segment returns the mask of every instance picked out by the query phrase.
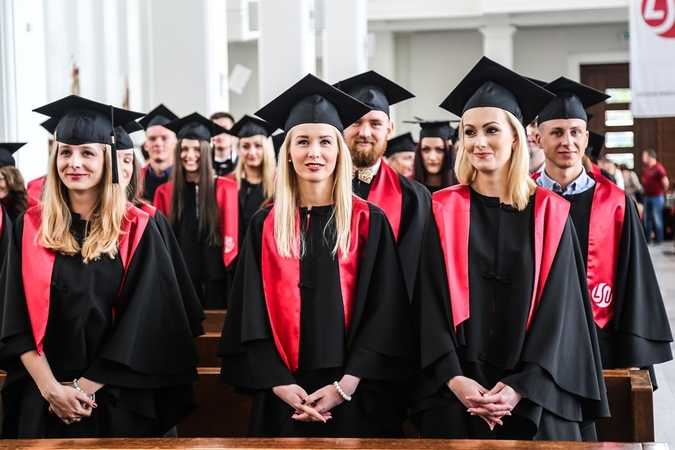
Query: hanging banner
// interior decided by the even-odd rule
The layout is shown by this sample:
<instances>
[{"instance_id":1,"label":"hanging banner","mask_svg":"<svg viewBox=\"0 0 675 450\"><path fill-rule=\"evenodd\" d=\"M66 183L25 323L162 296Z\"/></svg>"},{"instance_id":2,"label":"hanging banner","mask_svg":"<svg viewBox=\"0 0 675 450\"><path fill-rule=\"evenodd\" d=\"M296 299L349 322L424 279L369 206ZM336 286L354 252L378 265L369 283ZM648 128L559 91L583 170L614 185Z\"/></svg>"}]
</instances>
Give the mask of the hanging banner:
<instances>
[{"instance_id":1,"label":"hanging banner","mask_svg":"<svg viewBox=\"0 0 675 450\"><path fill-rule=\"evenodd\" d=\"M631 112L636 117L646 118L675 116L675 0L630 0L630 73L632 97Z\"/></svg>"}]
</instances>

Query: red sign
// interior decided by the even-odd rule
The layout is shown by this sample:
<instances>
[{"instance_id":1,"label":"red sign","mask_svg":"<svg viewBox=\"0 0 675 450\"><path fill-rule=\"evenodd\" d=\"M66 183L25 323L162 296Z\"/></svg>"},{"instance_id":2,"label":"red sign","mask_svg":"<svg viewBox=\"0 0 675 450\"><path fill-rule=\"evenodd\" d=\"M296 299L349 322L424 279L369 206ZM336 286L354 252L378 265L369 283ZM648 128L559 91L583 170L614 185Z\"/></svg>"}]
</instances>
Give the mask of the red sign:
<instances>
[{"instance_id":1,"label":"red sign","mask_svg":"<svg viewBox=\"0 0 675 450\"><path fill-rule=\"evenodd\" d=\"M653 32L662 37L671 38L675 38L675 0L643 0L641 10L643 19Z\"/></svg>"}]
</instances>

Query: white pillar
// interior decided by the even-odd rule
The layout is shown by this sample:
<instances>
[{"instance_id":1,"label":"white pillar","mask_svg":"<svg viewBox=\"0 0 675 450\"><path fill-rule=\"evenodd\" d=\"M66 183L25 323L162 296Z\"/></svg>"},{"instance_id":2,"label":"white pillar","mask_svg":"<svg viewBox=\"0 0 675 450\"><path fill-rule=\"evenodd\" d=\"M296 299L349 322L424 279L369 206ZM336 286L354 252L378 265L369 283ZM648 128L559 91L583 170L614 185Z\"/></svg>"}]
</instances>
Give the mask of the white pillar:
<instances>
[{"instance_id":1,"label":"white pillar","mask_svg":"<svg viewBox=\"0 0 675 450\"><path fill-rule=\"evenodd\" d=\"M479 28L480 31L483 36L483 54L489 58L511 69L513 68L513 36L517 30L516 26L508 25L487 25Z\"/></svg>"},{"instance_id":2,"label":"white pillar","mask_svg":"<svg viewBox=\"0 0 675 450\"><path fill-rule=\"evenodd\" d=\"M359 74L367 70L368 65L367 6L366 0L323 0L324 10L323 18L324 28L323 35L324 43L323 47L322 70L323 78L331 83Z\"/></svg>"},{"instance_id":3,"label":"white pillar","mask_svg":"<svg viewBox=\"0 0 675 450\"><path fill-rule=\"evenodd\" d=\"M309 73L315 73L316 67L316 51L314 21L313 17L314 5L314 0L260 0L260 18L259 63L259 86L261 107Z\"/></svg>"},{"instance_id":4,"label":"white pillar","mask_svg":"<svg viewBox=\"0 0 675 450\"><path fill-rule=\"evenodd\" d=\"M204 27L206 51L206 86L207 94L205 107L207 116L217 111L230 111L228 73L229 67L227 17L227 0L206 0L205 5L205 29Z\"/></svg>"}]
</instances>

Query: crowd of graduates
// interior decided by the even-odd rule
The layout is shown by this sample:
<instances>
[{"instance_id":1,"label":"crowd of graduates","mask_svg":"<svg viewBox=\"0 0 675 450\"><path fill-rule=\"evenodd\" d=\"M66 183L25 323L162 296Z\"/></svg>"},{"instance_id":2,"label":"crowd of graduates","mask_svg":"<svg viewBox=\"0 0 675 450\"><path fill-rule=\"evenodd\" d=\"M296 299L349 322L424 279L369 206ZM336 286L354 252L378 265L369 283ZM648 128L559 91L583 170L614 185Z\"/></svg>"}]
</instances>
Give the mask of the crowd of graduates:
<instances>
[{"instance_id":1,"label":"crowd of graduates","mask_svg":"<svg viewBox=\"0 0 675 450\"><path fill-rule=\"evenodd\" d=\"M523 77L484 56L439 105L460 118L458 123L413 118L421 129L417 144L409 133L395 138L390 106L414 97L411 92L371 70L331 85L308 74L254 114L236 121L228 113L179 117L163 104L144 115L72 95L33 110L49 118L41 125L54 136L46 175L23 186L24 180L11 163L0 169L2 216L0 290L0 368L8 373L2 391L2 438L175 436L175 426L198 407L194 387L199 363L192 338L203 333L204 309L228 309L217 354L222 358L221 380L252 396L250 436L351 437L403 437L402 422L408 415L424 438L596 440L594 420L610 415L602 369L648 369L656 388L653 365L672 359L670 327L634 200L584 159L597 148L589 144L588 108L608 98L603 92L562 77L547 83ZM139 160L130 133L145 130L144 163ZM5 159L22 144L0 144Z\"/></svg>"}]
</instances>

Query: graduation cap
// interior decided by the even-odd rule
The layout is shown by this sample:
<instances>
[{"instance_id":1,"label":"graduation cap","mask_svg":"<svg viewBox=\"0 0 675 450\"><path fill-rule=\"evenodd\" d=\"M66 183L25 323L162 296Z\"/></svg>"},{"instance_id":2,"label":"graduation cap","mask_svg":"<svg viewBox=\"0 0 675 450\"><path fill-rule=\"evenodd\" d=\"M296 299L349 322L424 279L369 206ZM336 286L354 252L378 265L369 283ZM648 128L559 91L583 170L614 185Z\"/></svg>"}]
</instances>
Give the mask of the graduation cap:
<instances>
[{"instance_id":1,"label":"graduation cap","mask_svg":"<svg viewBox=\"0 0 675 450\"><path fill-rule=\"evenodd\" d=\"M203 141L210 141L213 136L227 132L227 130L196 112L187 116L165 124L164 126L168 129L175 132L178 139L193 139Z\"/></svg>"},{"instance_id":2,"label":"graduation cap","mask_svg":"<svg viewBox=\"0 0 675 450\"><path fill-rule=\"evenodd\" d=\"M390 157L394 154L401 152L414 152L416 144L410 132L403 134L398 136L391 139L387 142L387 147L385 153L385 157Z\"/></svg>"},{"instance_id":3,"label":"graduation cap","mask_svg":"<svg viewBox=\"0 0 675 450\"><path fill-rule=\"evenodd\" d=\"M131 121L124 125L115 127L116 143L117 150L124 150L133 149L134 145L132 140L130 134L137 131L144 130L140 123L135 121Z\"/></svg>"},{"instance_id":4,"label":"graduation cap","mask_svg":"<svg viewBox=\"0 0 675 450\"><path fill-rule=\"evenodd\" d=\"M75 95L71 95L33 110L58 121L53 131L57 142L72 145L78 145L98 143L111 145L112 149L116 150L114 131L114 127L133 121L143 116L143 113L127 110L100 103ZM112 156L112 183L118 183L117 157ZM53 122L47 125L53 127Z\"/></svg>"},{"instance_id":5,"label":"graduation cap","mask_svg":"<svg viewBox=\"0 0 675 450\"><path fill-rule=\"evenodd\" d=\"M546 85L545 89L555 94L555 99L540 112L539 116L538 123L542 123L549 120L560 119L580 119L588 122L588 116L584 109L602 102L610 97L610 96L601 91L563 77L561 77Z\"/></svg>"},{"instance_id":6,"label":"graduation cap","mask_svg":"<svg viewBox=\"0 0 675 450\"><path fill-rule=\"evenodd\" d=\"M595 160L599 158L605 143L605 135L603 134L597 133L589 130L589 135L588 144L586 149L585 154Z\"/></svg>"},{"instance_id":7,"label":"graduation cap","mask_svg":"<svg viewBox=\"0 0 675 450\"><path fill-rule=\"evenodd\" d=\"M170 122L177 120L179 117L162 104L161 104L151 111L142 119L139 122L145 130L153 126L159 125L163 126Z\"/></svg>"},{"instance_id":8,"label":"graduation cap","mask_svg":"<svg viewBox=\"0 0 675 450\"><path fill-rule=\"evenodd\" d=\"M529 77L525 77L525 78L541 87L545 87L548 83L548 82L533 78Z\"/></svg>"},{"instance_id":9,"label":"graduation cap","mask_svg":"<svg viewBox=\"0 0 675 450\"><path fill-rule=\"evenodd\" d=\"M0 143L0 167L9 166L15 166L15 160L12 155L19 149L27 143Z\"/></svg>"},{"instance_id":10,"label":"graduation cap","mask_svg":"<svg viewBox=\"0 0 675 450\"><path fill-rule=\"evenodd\" d=\"M40 124L43 128L51 134L54 135L56 127L59 123L59 119L57 118L50 118Z\"/></svg>"},{"instance_id":11,"label":"graduation cap","mask_svg":"<svg viewBox=\"0 0 675 450\"><path fill-rule=\"evenodd\" d=\"M526 78L495 62L484 56L448 96L441 104L440 107L460 117L468 110L477 107L496 107L512 113L526 127L555 96Z\"/></svg>"},{"instance_id":12,"label":"graduation cap","mask_svg":"<svg viewBox=\"0 0 675 450\"><path fill-rule=\"evenodd\" d=\"M350 95L368 106L372 109L382 111L389 115L390 113L390 106L415 96L404 88L372 70L338 82L334 86Z\"/></svg>"},{"instance_id":13,"label":"graduation cap","mask_svg":"<svg viewBox=\"0 0 675 450\"><path fill-rule=\"evenodd\" d=\"M312 74L308 74L299 81L254 114L287 132L296 125L307 123L322 123L332 125L341 132L347 127L369 112L371 108L336 88L324 82Z\"/></svg>"},{"instance_id":14,"label":"graduation cap","mask_svg":"<svg viewBox=\"0 0 675 450\"><path fill-rule=\"evenodd\" d=\"M278 129L278 127L262 120L246 115L231 127L231 129L226 131L229 134L240 138L244 138L261 135L268 137Z\"/></svg>"},{"instance_id":15,"label":"graduation cap","mask_svg":"<svg viewBox=\"0 0 675 450\"><path fill-rule=\"evenodd\" d=\"M414 123L420 125L421 128L419 136L420 140L427 137L438 137L444 140L452 140L456 130L450 126L450 121L432 121L421 119L417 117L415 121L404 121L404 123Z\"/></svg>"}]
</instances>

